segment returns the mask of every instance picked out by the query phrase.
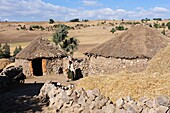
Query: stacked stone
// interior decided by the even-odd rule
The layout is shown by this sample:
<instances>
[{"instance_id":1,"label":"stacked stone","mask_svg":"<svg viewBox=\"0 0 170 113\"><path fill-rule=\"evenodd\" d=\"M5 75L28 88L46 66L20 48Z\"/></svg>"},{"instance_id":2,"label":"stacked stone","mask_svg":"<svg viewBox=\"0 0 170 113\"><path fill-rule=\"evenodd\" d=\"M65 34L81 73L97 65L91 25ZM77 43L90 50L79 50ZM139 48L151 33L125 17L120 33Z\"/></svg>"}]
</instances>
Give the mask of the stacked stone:
<instances>
[{"instance_id":1,"label":"stacked stone","mask_svg":"<svg viewBox=\"0 0 170 113\"><path fill-rule=\"evenodd\" d=\"M0 74L0 88L4 88L9 86L14 83L18 83L22 82L23 83L26 78L24 74L22 72L23 68L21 66L17 67L12 67L14 66L7 68L3 70Z\"/></svg>"},{"instance_id":2,"label":"stacked stone","mask_svg":"<svg viewBox=\"0 0 170 113\"><path fill-rule=\"evenodd\" d=\"M49 99L49 106L54 112L63 113L170 113L170 101L169 97L164 95L160 96L157 97L152 100L148 98L143 97L137 102L130 97L128 95L127 97L118 99L115 104L108 98L105 97L101 95L100 91L98 89L90 90L85 90L81 89L79 90L75 90L73 86L70 85L66 87L66 86L52 84L51 82L46 82L42 88L41 87L40 93L37 98L42 98Z\"/></svg>"}]
</instances>

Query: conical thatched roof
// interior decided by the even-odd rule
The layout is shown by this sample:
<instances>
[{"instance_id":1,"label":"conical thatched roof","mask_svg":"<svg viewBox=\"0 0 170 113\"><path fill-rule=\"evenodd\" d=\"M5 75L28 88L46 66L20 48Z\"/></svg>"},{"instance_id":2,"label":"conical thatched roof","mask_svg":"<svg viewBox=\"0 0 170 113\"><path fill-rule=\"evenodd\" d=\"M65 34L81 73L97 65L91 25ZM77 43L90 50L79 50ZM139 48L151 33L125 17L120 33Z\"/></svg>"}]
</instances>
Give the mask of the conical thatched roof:
<instances>
[{"instance_id":1,"label":"conical thatched roof","mask_svg":"<svg viewBox=\"0 0 170 113\"><path fill-rule=\"evenodd\" d=\"M158 31L146 26L138 25L139 26L135 26L124 32L118 36L100 45L85 53L87 55L94 55L106 57L125 58L129 59L134 58L151 58L161 49L167 46L169 41L167 37L163 35Z\"/></svg>"},{"instance_id":2,"label":"conical thatched roof","mask_svg":"<svg viewBox=\"0 0 170 113\"><path fill-rule=\"evenodd\" d=\"M34 40L26 47L20 52L16 55L16 58L19 59L29 59L29 60L37 58L50 58L61 57L65 57L66 55L66 54L63 50L59 49L56 45L51 42L46 38L40 37L39 37Z\"/></svg>"},{"instance_id":3,"label":"conical thatched roof","mask_svg":"<svg viewBox=\"0 0 170 113\"><path fill-rule=\"evenodd\" d=\"M146 68L147 73L151 73L162 74L170 73L170 45L168 46L159 52L149 61L147 69Z\"/></svg>"}]
</instances>

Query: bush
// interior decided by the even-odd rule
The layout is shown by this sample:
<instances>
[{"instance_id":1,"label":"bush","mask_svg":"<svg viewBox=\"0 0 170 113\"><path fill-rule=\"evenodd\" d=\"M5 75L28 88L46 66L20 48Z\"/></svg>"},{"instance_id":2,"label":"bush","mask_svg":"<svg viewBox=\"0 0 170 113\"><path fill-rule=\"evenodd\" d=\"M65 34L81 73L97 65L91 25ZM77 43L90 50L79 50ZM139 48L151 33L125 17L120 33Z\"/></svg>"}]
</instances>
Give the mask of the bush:
<instances>
[{"instance_id":1,"label":"bush","mask_svg":"<svg viewBox=\"0 0 170 113\"><path fill-rule=\"evenodd\" d=\"M125 30L124 26L116 26L116 30L123 31L121 30Z\"/></svg>"},{"instance_id":2,"label":"bush","mask_svg":"<svg viewBox=\"0 0 170 113\"><path fill-rule=\"evenodd\" d=\"M49 19L49 24L53 24L55 21L53 19Z\"/></svg>"},{"instance_id":3,"label":"bush","mask_svg":"<svg viewBox=\"0 0 170 113\"><path fill-rule=\"evenodd\" d=\"M115 32L116 32L115 28L112 28L110 32L114 33Z\"/></svg>"},{"instance_id":4,"label":"bush","mask_svg":"<svg viewBox=\"0 0 170 113\"><path fill-rule=\"evenodd\" d=\"M166 34L165 31L165 29L162 30L164 31L160 32L164 35Z\"/></svg>"},{"instance_id":5,"label":"bush","mask_svg":"<svg viewBox=\"0 0 170 113\"><path fill-rule=\"evenodd\" d=\"M161 27L160 26L159 24L155 23L154 22L154 27L157 28Z\"/></svg>"},{"instance_id":6,"label":"bush","mask_svg":"<svg viewBox=\"0 0 170 113\"><path fill-rule=\"evenodd\" d=\"M153 20L162 21L162 18L153 18Z\"/></svg>"},{"instance_id":7,"label":"bush","mask_svg":"<svg viewBox=\"0 0 170 113\"><path fill-rule=\"evenodd\" d=\"M16 47L13 53L13 56L16 56L22 49L20 45L18 48Z\"/></svg>"},{"instance_id":8,"label":"bush","mask_svg":"<svg viewBox=\"0 0 170 113\"><path fill-rule=\"evenodd\" d=\"M78 18L74 19L73 19L68 22L80 22Z\"/></svg>"},{"instance_id":9,"label":"bush","mask_svg":"<svg viewBox=\"0 0 170 113\"><path fill-rule=\"evenodd\" d=\"M170 23L169 21L166 25L170 31Z\"/></svg>"},{"instance_id":10,"label":"bush","mask_svg":"<svg viewBox=\"0 0 170 113\"><path fill-rule=\"evenodd\" d=\"M86 20L82 20L82 22L89 22L89 20L85 19Z\"/></svg>"},{"instance_id":11,"label":"bush","mask_svg":"<svg viewBox=\"0 0 170 113\"><path fill-rule=\"evenodd\" d=\"M10 46L6 43L2 46L0 43L0 58L9 58L10 56Z\"/></svg>"},{"instance_id":12,"label":"bush","mask_svg":"<svg viewBox=\"0 0 170 113\"><path fill-rule=\"evenodd\" d=\"M26 30L26 26L24 25L25 26L21 26L22 31L23 30Z\"/></svg>"}]
</instances>

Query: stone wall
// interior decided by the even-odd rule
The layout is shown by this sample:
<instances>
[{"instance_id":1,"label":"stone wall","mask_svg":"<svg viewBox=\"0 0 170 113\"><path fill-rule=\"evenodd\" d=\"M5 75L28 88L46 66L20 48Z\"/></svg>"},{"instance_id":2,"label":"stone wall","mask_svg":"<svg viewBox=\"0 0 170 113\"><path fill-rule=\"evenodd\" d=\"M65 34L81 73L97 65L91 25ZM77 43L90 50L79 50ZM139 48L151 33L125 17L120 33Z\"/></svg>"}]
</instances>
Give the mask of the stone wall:
<instances>
[{"instance_id":1,"label":"stone wall","mask_svg":"<svg viewBox=\"0 0 170 113\"><path fill-rule=\"evenodd\" d=\"M29 77L34 75L32 74L30 65L31 61L23 59L15 59L15 63L16 67L21 65L23 68L23 72L26 77Z\"/></svg>"},{"instance_id":2,"label":"stone wall","mask_svg":"<svg viewBox=\"0 0 170 113\"><path fill-rule=\"evenodd\" d=\"M131 59L133 60L123 59L110 58L98 57L93 57L89 58L89 70L88 68L89 72L88 75L100 74L104 74L115 73L123 71L138 72L142 71L146 68L148 60L149 59Z\"/></svg>"},{"instance_id":3,"label":"stone wall","mask_svg":"<svg viewBox=\"0 0 170 113\"><path fill-rule=\"evenodd\" d=\"M46 74L52 74L50 73L59 74L58 70L59 72L59 68L63 68L63 60L61 59L56 59L58 58L54 59L47 59L46 62L47 60L46 65Z\"/></svg>"}]
</instances>

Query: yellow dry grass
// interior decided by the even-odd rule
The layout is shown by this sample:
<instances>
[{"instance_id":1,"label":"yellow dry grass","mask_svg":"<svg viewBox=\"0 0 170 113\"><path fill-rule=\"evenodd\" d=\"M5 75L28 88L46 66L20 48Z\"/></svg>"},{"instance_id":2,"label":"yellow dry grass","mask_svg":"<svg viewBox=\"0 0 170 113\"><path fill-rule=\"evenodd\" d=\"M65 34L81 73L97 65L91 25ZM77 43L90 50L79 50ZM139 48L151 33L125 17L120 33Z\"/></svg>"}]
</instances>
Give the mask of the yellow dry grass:
<instances>
[{"instance_id":1,"label":"yellow dry grass","mask_svg":"<svg viewBox=\"0 0 170 113\"><path fill-rule=\"evenodd\" d=\"M104 96L108 97L114 102L118 99L123 97L130 96L136 100L142 97L148 97L152 98L157 96L160 95L165 94L170 96L170 74L156 76L152 75L148 75L144 73L133 74L131 73L118 73L120 74L110 75L105 75L91 76L81 79L79 83L78 84L78 88L82 88L81 87L87 90L90 89L98 88Z\"/></svg>"}]
</instances>

